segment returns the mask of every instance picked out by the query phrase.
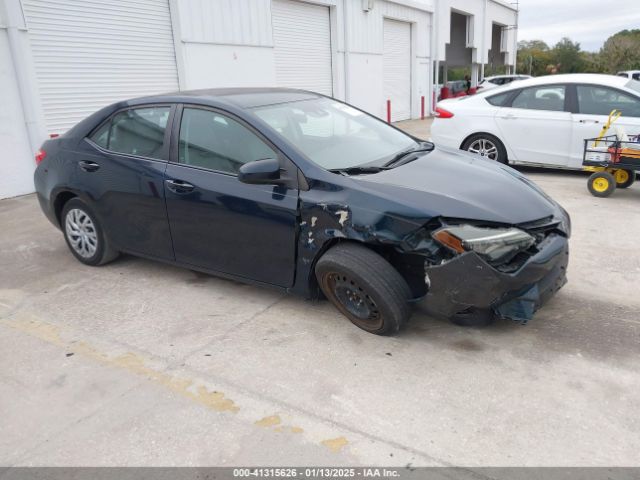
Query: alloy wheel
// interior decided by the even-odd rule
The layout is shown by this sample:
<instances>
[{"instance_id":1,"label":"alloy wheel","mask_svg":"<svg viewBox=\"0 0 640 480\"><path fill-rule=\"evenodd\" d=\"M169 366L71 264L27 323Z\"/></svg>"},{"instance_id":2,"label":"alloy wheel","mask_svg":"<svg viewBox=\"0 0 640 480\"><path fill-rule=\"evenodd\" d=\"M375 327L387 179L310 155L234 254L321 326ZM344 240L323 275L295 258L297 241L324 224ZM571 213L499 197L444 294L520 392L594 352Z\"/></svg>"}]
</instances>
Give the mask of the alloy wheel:
<instances>
[{"instance_id":1,"label":"alloy wheel","mask_svg":"<svg viewBox=\"0 0 640 480\"><path fill-rule=\"evenodd\" d=\"M74 208L67 212L65 220L65 230L69 243L75 252L84 258L90 258L94 256L97 250L98 244L97 232L93 222L87 213L80 209Z\"/></svg>"},{"instance_id":2,"label":"alloy wheel","mask_svg":"<svg viewBox=\"0 0 640 480\"><path fill-rule=\"evenodd\" d=\"M481 138L476 140L470 144L467 150L472 153L474 153L484 157L487 157L492 160L497 160L498 156L498 149L496 145L491 141L485 138Z\"/></svg>"}]
</instances>

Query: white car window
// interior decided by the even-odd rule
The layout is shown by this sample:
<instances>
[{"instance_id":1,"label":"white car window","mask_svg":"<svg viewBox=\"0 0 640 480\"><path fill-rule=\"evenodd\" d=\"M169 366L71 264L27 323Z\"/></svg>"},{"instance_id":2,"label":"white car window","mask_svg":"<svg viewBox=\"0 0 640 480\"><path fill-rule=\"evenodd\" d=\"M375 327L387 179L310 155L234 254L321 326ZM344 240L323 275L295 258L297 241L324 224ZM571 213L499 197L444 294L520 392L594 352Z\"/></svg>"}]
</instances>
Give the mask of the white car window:
<instances>
[{"instance_id":1,"label":"white car window","mask_svg":"<svg viewBox=\"0 0 640 480\"><path fill-rule=\"evenodd\" d=\"M553 111L564 111L565 93L566 89L564 85L555 85L553 86L545 86L525 88L515 97L512 103L513 108Z\"/></svg>"},{"instance_id":2,"label":"white car window","mask_svg":"<svg viewBox=\"0 0 640 480\"><path fill-rule=\"evenodd\" d=\"M579 109L579 113L597 115L608 115L612 110L616 109L621 111L623 116L640 117L640 99L621 91L609 88L597 86L578 85L577 90Z\"/></svg>"},{"instance_id":3,"label":"white car window","mask_svg":"<svg viewBox=\"0 0 640 480\"><path fill-rule=\"evenodd\" d=\"M511 97L512 93L512 91L507 91L507 92L489 96L485 97L486 101L495 106L504 106L505 102Z\"/></svg>"}]
</instances>

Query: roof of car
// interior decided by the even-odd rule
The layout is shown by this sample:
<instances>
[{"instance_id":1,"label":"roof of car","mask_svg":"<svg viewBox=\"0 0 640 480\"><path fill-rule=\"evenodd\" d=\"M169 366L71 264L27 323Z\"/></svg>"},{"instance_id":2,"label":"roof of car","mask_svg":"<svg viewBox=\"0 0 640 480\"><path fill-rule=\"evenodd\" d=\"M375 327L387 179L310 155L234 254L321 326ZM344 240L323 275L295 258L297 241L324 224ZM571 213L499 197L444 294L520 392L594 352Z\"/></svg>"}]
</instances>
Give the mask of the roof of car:
<instances>
[{"instance_id":1,"label":"roof of car","mask_svg":"<svg viewBox=\"0 0 640 480\"><path fill-rule=\"evenodd\" d=\"M302 90L287 88L263 87L248 87L246 88L218 88L180 91L144 97L138 100L151 101L167 101L184 102L193 101L194 97L206 100L213 100L226 103L231 103L241 108L251 108L263 106L304 100L308 100L321 97L321 95L313 92Z\"/></svg>"},{"instance_id":2,"label":"roof of car","mask_svg":"<svg viewBox=\"0 0 640 480\"><path fill-rule=\"evenodd\" d=\"M485 77L485 79L504 78L532 78L528 75L522 74L503 74L499 75L494 75Z\"/></svg>"},{"instance_id":3,"label":"roof of car","mask_svg":"<svg viewBox=\"0 0 640 480\"><path fill-rule=\"evenodd\" d=\"M514 87L519 88L529 85L538 85L562 83L584 83L605 85L623 87L630 79L614 75L598 74L576 73L574 74L562 74L541 76L523 80L514 85Z\"/></svg>"}]
</instances>

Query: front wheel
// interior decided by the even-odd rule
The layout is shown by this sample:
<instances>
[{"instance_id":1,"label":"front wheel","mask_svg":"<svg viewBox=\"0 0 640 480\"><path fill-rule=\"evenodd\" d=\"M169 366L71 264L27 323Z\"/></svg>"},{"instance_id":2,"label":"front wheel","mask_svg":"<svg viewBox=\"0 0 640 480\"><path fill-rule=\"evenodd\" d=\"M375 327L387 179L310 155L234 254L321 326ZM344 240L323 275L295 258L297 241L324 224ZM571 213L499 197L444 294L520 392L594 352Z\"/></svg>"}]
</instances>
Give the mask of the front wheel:
<instances>
[{"instance_id":1,"label":"front wheel","mask_svg":"<svg viewBox=\"0 0 640 480\"><path fill-rule=\"evenodd\" d=\"M315 269L316 277L323 293L335 307L355 325L368 332L381 335L395 334L410 318L411 310L408 301L411 295L409 287L398 271L381 256L361 245L345 243L331 248L319 260Z\"/></svg>"},{"instance_id":2,"label":"front wheel","mask_svg":"<svg viewBox=\"0 0 640 480\"><path fill-rule=\"evenodd\" d=\"M76 197L65 203L61 216L63 233L67 244L73 255L82 263L93 266L102 265L118 257L118 252L111 248L96 217L86 203Z\"/></svg>"},{"instance_id":3,"label":"front wheel","mask_svg":"<svg viewBox=\"0 0 640 480\"><path fill-rule=\"evenodd\" d=\"M493 135L481 133L473 135L463 142L461 149L504 164L508 164L507 153L505 147L499 139Z\"/></svg>"},{"instance_id":4,"label":"front wheel","mask_svg":"<svg viewBox=\"0 0 640 480\"><path fill-rule=\"evenodd\" d=\"M605 171L594 172L589 178L588 183L588 189L593 196L600 197L608 197L616 190L616 181L613 175Z\"/></svg>"}]
</instances>

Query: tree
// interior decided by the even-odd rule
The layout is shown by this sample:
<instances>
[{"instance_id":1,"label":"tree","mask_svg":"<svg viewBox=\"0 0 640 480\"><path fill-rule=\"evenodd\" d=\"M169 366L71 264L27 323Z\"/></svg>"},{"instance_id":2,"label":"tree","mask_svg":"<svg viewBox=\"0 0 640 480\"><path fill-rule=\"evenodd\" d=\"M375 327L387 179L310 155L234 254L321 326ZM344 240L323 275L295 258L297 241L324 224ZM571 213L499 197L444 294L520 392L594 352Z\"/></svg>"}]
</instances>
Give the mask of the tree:
<instances>
[{"instance_id":1,"label":"tree","mask_svg":"<svg viewBox=\"0 0 640 480\"><path fill-rule=\"evenodd\" d=\"M553 64L554 62L557 66L558 73L574 73L583 72L585 67L583 58L581 52L580 43L576 42L572 42L569 38L564 37L553 47L552 54Z\"/></svg>"},{"instance_id":2,"label":"tree","mask_svg":"<svg viewBox=\"0 0 640 480\"><path fill-rule=\"evenodd\" d=\"M530 41L520 41L518 44L517 68L518 72L537 76L546 74L546 67L551 61L551 53L547 44L541 40L534 40Z\"/></svg>"},{"instance_id":3,"label":"tree","mask_svg":"<svg viewBox=\"0 0 640 480\"><path fill-rule=\"evenodd\" d=\"M613 74L622 70L629 70L640 69L640 29L633 30L624 30L617 33L607 39L599 53L600 61L604 67L605 71Z\"/></svg>"}]
</instances>

